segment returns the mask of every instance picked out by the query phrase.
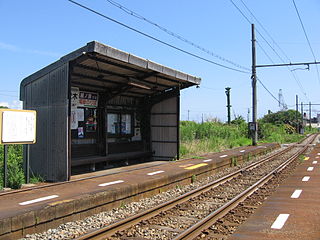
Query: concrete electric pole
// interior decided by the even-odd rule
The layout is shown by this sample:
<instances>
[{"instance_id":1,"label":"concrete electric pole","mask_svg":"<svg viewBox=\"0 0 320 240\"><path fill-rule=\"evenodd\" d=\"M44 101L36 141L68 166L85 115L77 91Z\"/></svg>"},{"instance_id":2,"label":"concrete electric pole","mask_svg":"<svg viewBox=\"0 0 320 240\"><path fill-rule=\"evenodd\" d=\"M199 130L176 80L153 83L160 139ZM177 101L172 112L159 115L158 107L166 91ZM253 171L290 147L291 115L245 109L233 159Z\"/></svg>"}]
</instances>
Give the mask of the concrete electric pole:
<instances>
[{"instance_id":1,"label":"concrete electric pole","mask_svg":"<svg viewBox=\"0 0 320 240\"><path fill-rule=\"evenodd\" d=\"M252 123L251 130L253 131L252 138L252 145L257 145L258 136L257 115L257 91L256 84L257 80L256 71L256 60L255 37L255 33L254 24L250 25L252 26L252 77L251 75L252 83L252 102L253 108Z\"/></svg>"}]
</instances>

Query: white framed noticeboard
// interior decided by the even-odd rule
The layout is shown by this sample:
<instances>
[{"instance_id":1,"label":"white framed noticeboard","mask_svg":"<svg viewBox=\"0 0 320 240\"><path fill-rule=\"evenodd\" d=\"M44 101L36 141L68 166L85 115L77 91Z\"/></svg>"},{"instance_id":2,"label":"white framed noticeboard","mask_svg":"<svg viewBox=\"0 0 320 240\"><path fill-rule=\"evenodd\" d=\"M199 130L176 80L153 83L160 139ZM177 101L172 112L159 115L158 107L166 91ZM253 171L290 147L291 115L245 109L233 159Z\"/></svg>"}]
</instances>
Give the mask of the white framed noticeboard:
<instances>
[{"instance_id":1,"label":"white framed noticeboard","mask_svg":"<svg viewBox=\"0 0 320 240\"><path fill-rule=\"evenodd\" d=\"M36 141L36 111L32 110L22 110L4 109L0 109L0 144L34 144Z\"/></svg>"}]
</instances>

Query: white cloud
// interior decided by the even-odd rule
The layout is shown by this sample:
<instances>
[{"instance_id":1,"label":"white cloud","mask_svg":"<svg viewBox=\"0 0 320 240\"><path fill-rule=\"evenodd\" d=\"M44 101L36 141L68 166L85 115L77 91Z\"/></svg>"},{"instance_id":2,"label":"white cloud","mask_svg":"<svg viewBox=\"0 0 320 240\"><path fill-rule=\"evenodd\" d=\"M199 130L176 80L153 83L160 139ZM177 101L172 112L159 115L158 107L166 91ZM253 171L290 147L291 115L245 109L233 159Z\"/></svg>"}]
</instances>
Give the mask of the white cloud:
<instances>
[{"instance_id":1,"label":"white cloud","mask_svg":"<svg viewBox=\"0 0 320 240\"><path fill-rule=\"evenodd\" d=\"M9 108L12 109L22 109L22 102L18 100L14 100L10 102L0 102L0 106L4 106Z\"/></svg>"},{"instance_id":2,"label":"white cloud","mask_svg":"<svg viewBox=\"0 0 320 240\"><path fill-rule=\"evenodd\" d=\"M0 102L0 106L2 106L9 107L9 103L7 102Z\"/></svg>"},{"instance_id":3,"label":"white cloud","mask_svg":"<svg viewBox=\"0 0 320 240\"><path fill-rule=\"evenodd\" d=\"M5 42L0 42L0 49L1 49L13 52L17 52L30 54L34 54L47 56L54 57L58 57L62 56L62 54L54 52L49 51L45 51L32 49L28 49L22 48L18 46L10 44L4 43Z\"/></svg>"}]
</instances>

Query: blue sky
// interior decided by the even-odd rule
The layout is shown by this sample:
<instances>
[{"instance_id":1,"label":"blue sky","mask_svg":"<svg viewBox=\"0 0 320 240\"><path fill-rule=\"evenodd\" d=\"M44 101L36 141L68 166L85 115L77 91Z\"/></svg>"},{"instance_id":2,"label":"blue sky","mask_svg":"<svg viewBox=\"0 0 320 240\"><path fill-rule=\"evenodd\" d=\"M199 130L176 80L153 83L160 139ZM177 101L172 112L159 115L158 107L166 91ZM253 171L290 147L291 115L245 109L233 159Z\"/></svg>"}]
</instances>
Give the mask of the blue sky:
<instances>
[{"instance_id":1,"label":"blue sky","mask_svg":"<svg viewBox=\"0 0 320 240\"><path fill-rule=\"evenodd\" d=\"M34 0L24 1L12 0L8 1L0 0L0 20L1 24L0 47L0 68L1 72L0 105L8 105L13 108L18 108L19 84L23 78L57 60L62 56L94 40L202 78L201 87L183 90L181 100L181 119L187 119L189 109L189 119L199 121L204 113L204 119L218 117L221 121L226 121L226 102L225 87L231 87L232 115L242 115L246 120L248 110L251 106L251 84L250 75L230 70L205 62L164 46L81 8L65 0L54 0L48 1ZM117 0L117 2L156 23L211 51L220 56L247 68L251 69L251 25L239 12L229 0L176 1L172 0L141 0L137 1ZM257 45L257 64L283 63L277 54L286 62L312 62L314 59L304 35L298 18L292 0L271 0L265 1L249 0L232 0L248 17L249 21L255 23L257 29L265 39L256 33L257 41L262 48ZM303 102L320 103L320 80L317 75L316 66L312 65L309 70L301 70L300 67L258 69L257 73L259 78L276 98L281 88L286 104L294 108L296 93ZM78 2L104 14L178 47L221 64L234 67L226 62L207 54L192 46L173 37L145 22L128 15L105 0L77 0ZM299 12L316 58L320 61L320 21L318 21L320 10L320 0L295 0ZM258 83L258 117L264 116L268 110L279 111L278 103ZM244 7L243 1L263 26L261 27ZM313 115L317 113L317 107L313 108ZM264 27L272 37L264 32Z\"/></svg>"}]
</instances>

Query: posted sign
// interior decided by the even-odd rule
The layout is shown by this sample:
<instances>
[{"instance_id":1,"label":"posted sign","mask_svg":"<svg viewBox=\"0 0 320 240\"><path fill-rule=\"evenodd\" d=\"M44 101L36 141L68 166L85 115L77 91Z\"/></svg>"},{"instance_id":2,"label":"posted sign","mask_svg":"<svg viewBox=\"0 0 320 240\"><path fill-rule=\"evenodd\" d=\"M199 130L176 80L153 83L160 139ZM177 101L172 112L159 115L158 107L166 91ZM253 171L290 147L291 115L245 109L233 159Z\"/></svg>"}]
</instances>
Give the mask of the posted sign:
<instances>
[{"instance_id":1,"label":"posted sign","mask_svg":"<svg viewBox=\"0 0 320 240\"><path fill-rule=\"evenodd\" d=\"M4 109L0 109L0 144L34 144L36 141L36 111L30 110L22 110Z\"/></svg>"}]
</instances>

